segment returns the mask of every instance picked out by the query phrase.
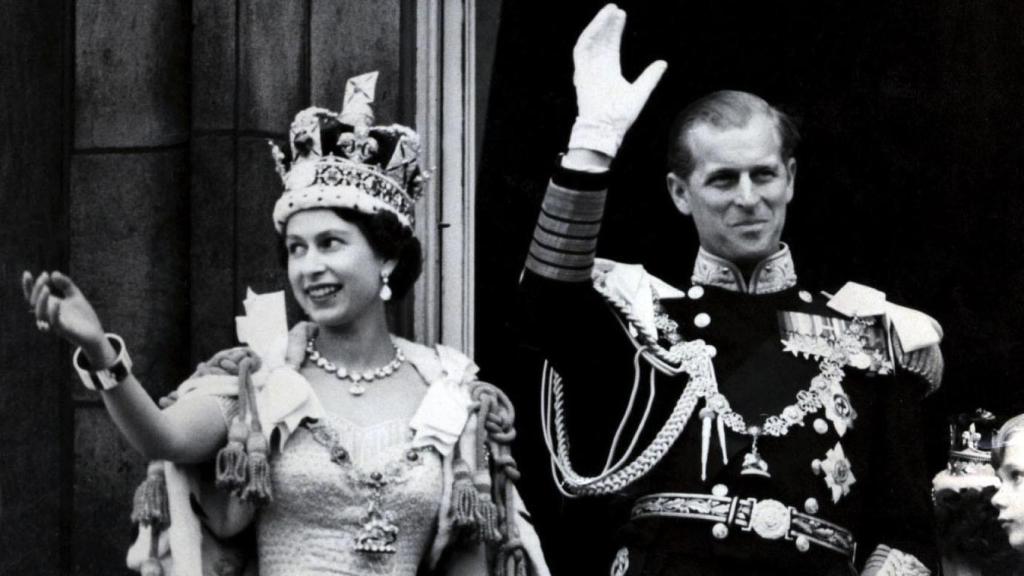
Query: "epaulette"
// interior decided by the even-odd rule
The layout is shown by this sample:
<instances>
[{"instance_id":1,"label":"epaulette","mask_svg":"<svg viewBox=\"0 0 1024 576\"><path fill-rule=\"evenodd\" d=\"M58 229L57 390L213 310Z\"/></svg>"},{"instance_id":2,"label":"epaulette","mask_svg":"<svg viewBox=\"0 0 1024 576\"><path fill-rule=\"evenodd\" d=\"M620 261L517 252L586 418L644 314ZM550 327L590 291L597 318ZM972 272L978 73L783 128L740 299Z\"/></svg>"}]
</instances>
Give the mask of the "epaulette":
<instances>
[{"instance_id":1,"label":"epaulette","mask_svg":"<svg viewBox=\"0 0 1024 576\"><path fill-rule=\"evenodd\" d=\"M929 385L927 394L931 394L941 386L944 364L941 352L938 347L943 337L942 327L935 319L923 312L888 302L885 293L873 288L853 282L848 282L826 303L829 308L848 317L860 317L879 316L883 318L887 332L894 335L892 356L901 367L922 377Z\"/></svg>"},{"instance_id":2,"label":"epaulette","mask_svg":"<svg viewBox=\"0 0 1024 576\"><path fill-rule=\"evenodd\" d=\"M687 357L700 353L700 345L687 347L685 342L674 342L669 349L659 343L658 322L659 301L670 299L685 298L686 294L668 283L650 274L640 265L624 264L605 259L596 259L592 274L592 280L595 291L606 301L616 314L627 335L643 356L656 368L664 373L674 375L684 371L683 365Z\"/></svg>"}]
</instances>

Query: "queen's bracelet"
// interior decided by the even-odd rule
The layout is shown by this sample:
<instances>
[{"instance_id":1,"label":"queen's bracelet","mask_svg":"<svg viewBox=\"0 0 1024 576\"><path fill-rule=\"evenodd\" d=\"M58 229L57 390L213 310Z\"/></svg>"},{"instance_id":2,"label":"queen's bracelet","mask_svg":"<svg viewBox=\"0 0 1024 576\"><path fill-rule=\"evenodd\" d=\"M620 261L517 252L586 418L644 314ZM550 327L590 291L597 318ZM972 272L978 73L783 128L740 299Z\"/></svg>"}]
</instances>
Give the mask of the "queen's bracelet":
<instances>
[{"instance_id":1,"label":"queen's bracelet","mask_svg":"<svg viewBox=\"0 0 1024 576\"><path fill-rule=\"evenodd\" d=\"M91 390L110 390L116 387L127 378L131 371L132 364L123 339L115 334L109 333L105 336L115 350L116 358L113 364L105 369L93 370L88 360L82 353L82 347L77 348L73 356L73 364L84 385Z\"/></svg>"}]
</instances>

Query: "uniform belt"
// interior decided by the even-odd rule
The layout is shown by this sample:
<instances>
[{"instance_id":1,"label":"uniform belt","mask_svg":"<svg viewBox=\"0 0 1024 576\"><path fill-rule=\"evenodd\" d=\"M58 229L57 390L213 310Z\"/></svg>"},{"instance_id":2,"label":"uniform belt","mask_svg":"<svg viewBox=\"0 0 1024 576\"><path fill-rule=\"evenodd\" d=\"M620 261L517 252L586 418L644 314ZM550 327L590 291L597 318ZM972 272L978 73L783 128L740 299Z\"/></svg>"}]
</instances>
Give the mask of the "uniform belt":
<instances>
[{"instance_id":1,"label":"uniform belt","mask_svg":"<svg viewBox=\"0 0 1024 576\"><path fill-rule=\"evenodd\" d=\"M794 541L799 551L806 552L812 544L846 555L852 560L856 550L856 543L852 533L847 529L772 499L744 498L691 493L655 493L637 499L632 508L631 515L633 519L649 517L677 518L715 522L712 533L718 540L728 537L728 526L735 526L746 532L753 532L763 539L772 540L784 539Z\"/></svg>"}]
</instances>

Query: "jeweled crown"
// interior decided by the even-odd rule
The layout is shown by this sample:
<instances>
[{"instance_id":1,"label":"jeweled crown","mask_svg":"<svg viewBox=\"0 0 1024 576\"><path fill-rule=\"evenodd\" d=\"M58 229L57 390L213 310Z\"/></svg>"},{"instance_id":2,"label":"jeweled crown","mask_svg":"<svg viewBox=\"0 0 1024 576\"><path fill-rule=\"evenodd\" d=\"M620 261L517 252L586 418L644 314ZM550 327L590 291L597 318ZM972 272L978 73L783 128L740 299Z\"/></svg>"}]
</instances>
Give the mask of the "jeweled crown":
<instances>
[{"instance_id":1,"label":"jeweled crown","mask_svg":"<svg viewBox=\"0 0 1024 576\"><path fill-rule=\"evenodd\" d=\"M298 113L291 125L289 136L291 155L287 155L271 141L273 156L285 190L275 205L273 216L276 230L281 233L289 217L298 211L316 208L348 208L367 213L376 213L384 210L394 213L402 224L412 227L414 220L414 204L423 193L425 179L419 167L419 138L415 131L403 125L373 126L374 116L371 106L374 100L377 71L348 79L342 111L338 113L314 106Z\"/></svg>"}]
</instances>

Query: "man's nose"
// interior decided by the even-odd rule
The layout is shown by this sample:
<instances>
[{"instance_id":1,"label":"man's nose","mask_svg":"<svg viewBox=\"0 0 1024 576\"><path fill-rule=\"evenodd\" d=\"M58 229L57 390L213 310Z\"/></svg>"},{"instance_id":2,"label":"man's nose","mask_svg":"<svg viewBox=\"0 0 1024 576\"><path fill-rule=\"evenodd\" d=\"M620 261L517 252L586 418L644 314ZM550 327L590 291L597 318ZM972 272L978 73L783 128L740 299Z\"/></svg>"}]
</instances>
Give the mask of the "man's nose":
<instances>
[{"instance_id":1,"label":"man's nose","mask_svg":"<svg viewBox=\"0 0 1024 576\"><path fill-rule=\"evenodd\" d=\"M745 173L739 177L736 192L735 201L738 205L750 207L756 204L759 198L759 194L749 174Z\"/></svg>"}]
</instances>

